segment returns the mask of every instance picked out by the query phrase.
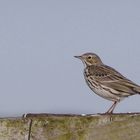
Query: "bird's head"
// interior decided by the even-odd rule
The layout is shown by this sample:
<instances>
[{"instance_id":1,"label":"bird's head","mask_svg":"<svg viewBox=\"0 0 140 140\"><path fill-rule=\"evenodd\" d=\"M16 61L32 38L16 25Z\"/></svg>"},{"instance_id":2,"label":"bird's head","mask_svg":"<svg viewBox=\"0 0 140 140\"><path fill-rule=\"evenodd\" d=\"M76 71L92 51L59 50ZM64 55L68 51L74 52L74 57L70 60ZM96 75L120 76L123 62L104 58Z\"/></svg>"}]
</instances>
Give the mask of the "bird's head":
<instances>
[{"instance_id":1,"label":"bird's head","mask_svg":"<svg viewBox=\"0 0 140 140\"><path fill-rule=\"evenodd\" d=\"M80 56L73 56L77 58L78 58L87 66L95 65L99 65L103 64L99 56L94 53L86 53Z\"/></svg>"}]
</instances>

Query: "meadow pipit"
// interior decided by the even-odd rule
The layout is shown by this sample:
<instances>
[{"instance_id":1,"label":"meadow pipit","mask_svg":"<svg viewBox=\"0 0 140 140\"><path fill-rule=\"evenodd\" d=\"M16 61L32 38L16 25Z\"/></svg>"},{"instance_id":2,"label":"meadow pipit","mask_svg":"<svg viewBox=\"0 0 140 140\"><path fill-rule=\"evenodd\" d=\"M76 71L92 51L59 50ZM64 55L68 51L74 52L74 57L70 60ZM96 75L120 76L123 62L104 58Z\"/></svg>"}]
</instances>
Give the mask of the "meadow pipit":
<instances>
[{"instance_id":1,"label":"meadow pipit","mask_svg":"<svg viewBox=\"0 0 140 140\"><path fill-rule=\"evenodd\" d=\"M113 113L113 111L117 104L119 102L126 97L137 94L140 94L140 86L136 84L130 80L125 77L114 69L113 68L108 66L103 63L99 56L93 53L86 53L80 56L75 56L75 57L80 59L84 64L85 68L84 70L84 74L85 80L87 84L93 92L102 97L108 100L113 101L113 104L106 113Z\"/></svg>"}]
</instances>

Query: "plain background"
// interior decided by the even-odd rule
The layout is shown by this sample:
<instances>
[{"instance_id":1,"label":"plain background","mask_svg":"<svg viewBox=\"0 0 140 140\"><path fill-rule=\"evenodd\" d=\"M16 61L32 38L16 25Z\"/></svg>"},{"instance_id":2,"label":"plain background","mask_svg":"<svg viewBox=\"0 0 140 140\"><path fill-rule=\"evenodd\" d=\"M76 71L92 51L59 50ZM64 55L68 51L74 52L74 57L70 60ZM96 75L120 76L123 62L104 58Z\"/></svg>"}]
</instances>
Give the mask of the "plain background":
<instances>
[{"instance_id":1,"label":"plain background","mask_svg":"<svg viewBox=\"0 0 140 140\"><path fill-rule=\"evenodd\" d=\"M118 0L117 1L111 0L61 0L23 0L1 0L0 3L0 116L15 116L30 112L35 113L72 113L81 114L85 113L89 114L105 112L110 107L112 103L96 95L89 89L84 80L83 71L83 64L72 56L76 55L80 55L86 52L93 52L98 54L102 59L104 63L113 67L130 79L140 85L140 1ZM140 96L136 95L125 100L118 105L115 112L140 112Z\"/></svg>"}]
</instances>

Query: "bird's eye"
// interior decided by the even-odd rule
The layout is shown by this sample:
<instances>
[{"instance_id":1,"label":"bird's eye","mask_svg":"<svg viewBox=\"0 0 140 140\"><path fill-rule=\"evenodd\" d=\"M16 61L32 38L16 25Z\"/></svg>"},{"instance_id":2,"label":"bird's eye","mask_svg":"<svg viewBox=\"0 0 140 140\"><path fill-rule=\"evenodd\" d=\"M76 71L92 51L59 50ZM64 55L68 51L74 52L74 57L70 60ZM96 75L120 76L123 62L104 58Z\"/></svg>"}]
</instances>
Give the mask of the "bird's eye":
<instances>
[{"instance_id":1,"label":"bird's eye","mask_svg":"<svg viewBox=\"0 0 140 140\"><path fill-rule=\"evenodd\" d=\"M93 57L89 56L88 55L88 59L91 59Z\"/></svg>"}]
</instances>

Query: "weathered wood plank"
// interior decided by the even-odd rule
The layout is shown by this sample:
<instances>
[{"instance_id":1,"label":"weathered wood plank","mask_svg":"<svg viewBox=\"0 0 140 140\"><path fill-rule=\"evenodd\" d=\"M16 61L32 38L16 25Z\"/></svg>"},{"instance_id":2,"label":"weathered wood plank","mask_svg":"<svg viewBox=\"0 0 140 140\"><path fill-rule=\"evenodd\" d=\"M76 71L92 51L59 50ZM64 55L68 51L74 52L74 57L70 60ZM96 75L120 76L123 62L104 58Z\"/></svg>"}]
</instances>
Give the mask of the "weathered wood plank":
<instances>
[{"instance_id":1,"label":"weathered wood plank","mask_svg":"<svg viewBox=\"0 0 140 140\"><path fill-rule=\"evenodd\" d=\"M116 140L125 140L123 139L132 140L132 139L139 140L140 138L140 114L138 113L127 113L129 114L125 114L103 115L73 115L75 114L70 115L60 114L62 115L54 114L27 114L26 117L16 118L10 118L0 119L0 140L107 140L111 139ZM32 119L32 124L31 122ZM30 134L30 139L29 137Z\"/></svg>"}]
</instances>

